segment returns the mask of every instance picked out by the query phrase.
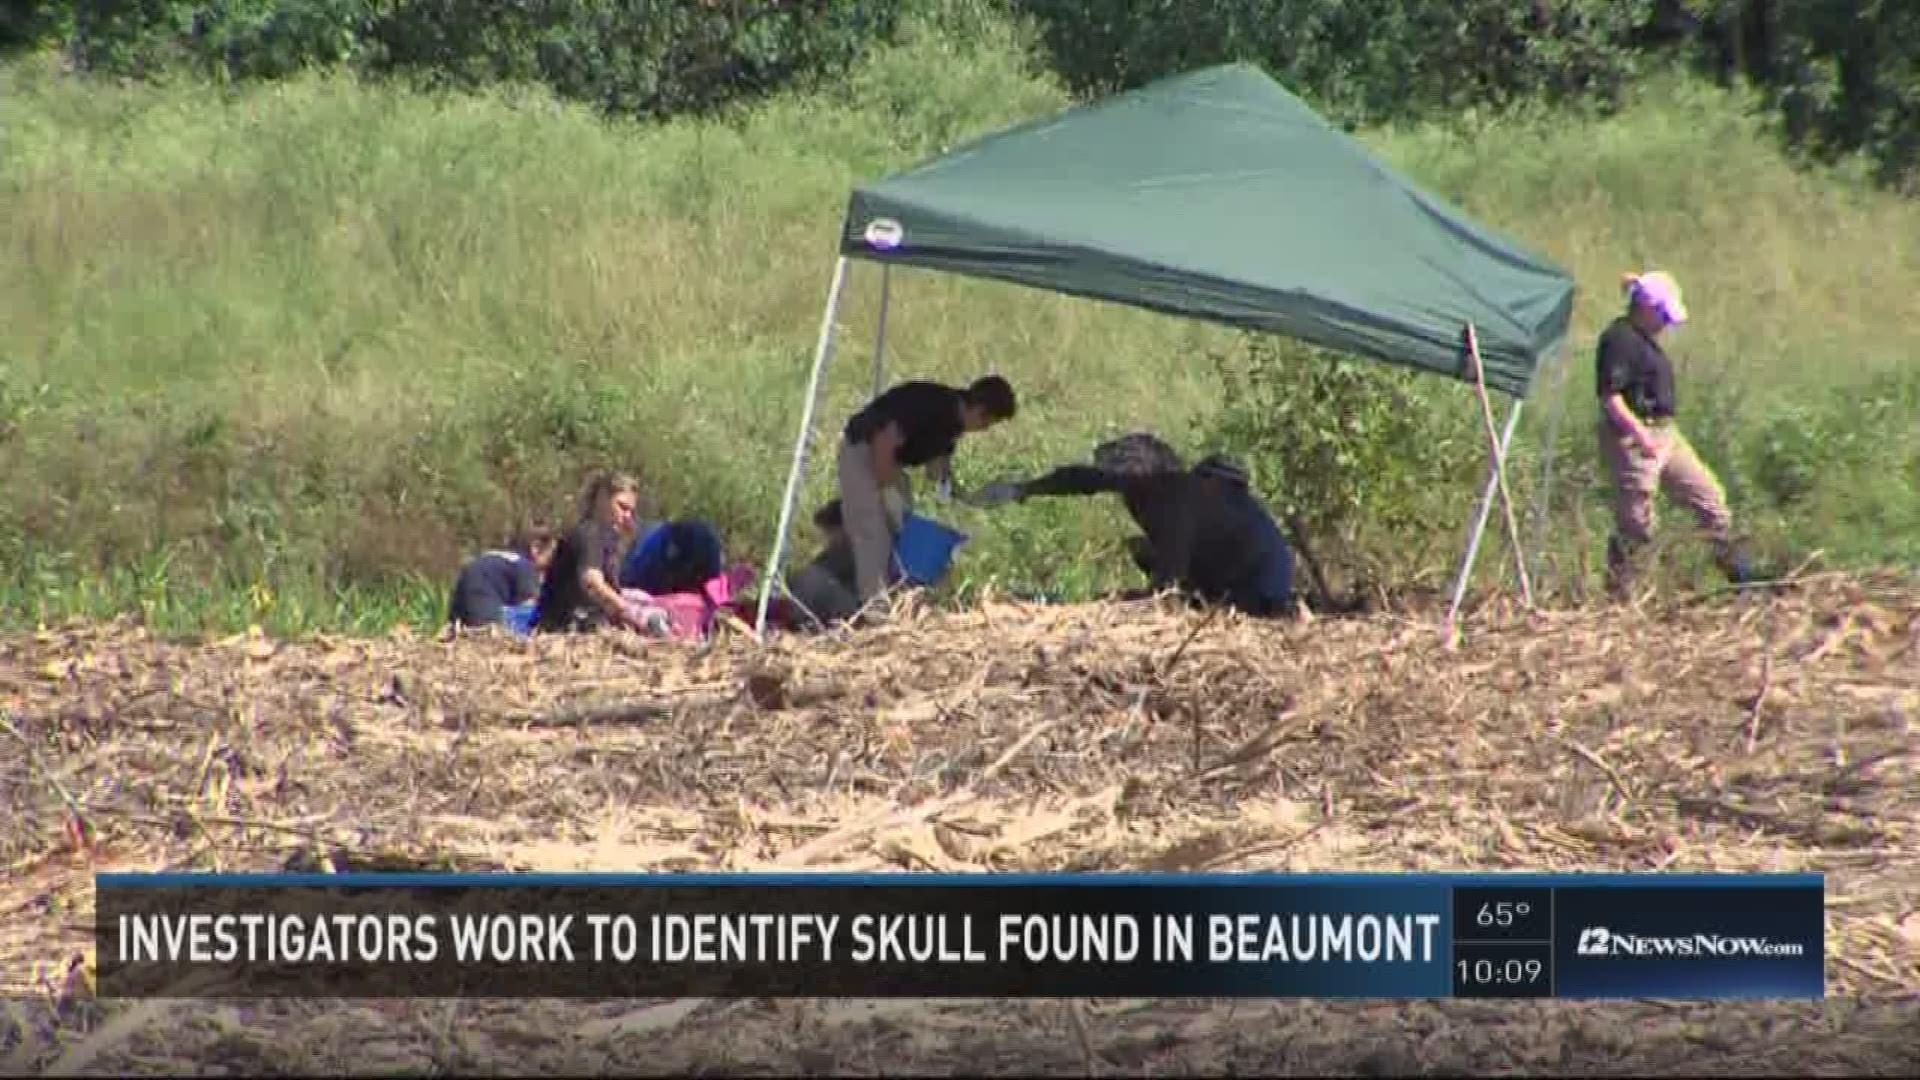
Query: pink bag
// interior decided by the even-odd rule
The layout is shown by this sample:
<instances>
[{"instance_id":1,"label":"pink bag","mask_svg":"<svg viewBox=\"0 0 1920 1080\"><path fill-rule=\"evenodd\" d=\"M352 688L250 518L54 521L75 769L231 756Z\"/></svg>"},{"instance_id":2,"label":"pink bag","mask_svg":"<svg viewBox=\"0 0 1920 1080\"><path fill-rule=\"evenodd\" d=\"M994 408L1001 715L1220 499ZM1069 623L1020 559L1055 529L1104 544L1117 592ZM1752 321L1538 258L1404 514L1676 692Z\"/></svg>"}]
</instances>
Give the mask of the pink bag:
<instances>
[{"instance_id":1,"label":"pink bag","mask_svg":"<svg viewBox=\"0 0 1920 1080\"><path fill-rule=\"evenodd\" d=\"M652 598L652 603L666 611L671 621L670 637L682 640L703 640L710 628L711 610L705 598L697 594L687 593L675 593Z\"/></svg>"},{"instance_id":2,"label":"pink bag","mask_svg":"<svg viewBox=\"0 0 1920 1080\"><path fill-rule=\"evenodd\" d=\"M723 607L729 605L741 591L751 584L757 575L752 567L744 564L737 564L724 573L709 580L703 586L704 595L716 607Z\"/></svg>"},{"instance_id":3,"label":"pink bag","mask_svg":"<svg viewBox=\"0 0 1920 1080\"><path fill-rule=\"evenodd\" d=\"M713 627L716 609L729 605L738 591L751 583L756 576L751 566L737 565L727 572L708 580L700 593L676 593L647 597L644 603L667 612L670 622L669 636L681 640L702 641L708 637Z\"/></svg>"}]
</instances>

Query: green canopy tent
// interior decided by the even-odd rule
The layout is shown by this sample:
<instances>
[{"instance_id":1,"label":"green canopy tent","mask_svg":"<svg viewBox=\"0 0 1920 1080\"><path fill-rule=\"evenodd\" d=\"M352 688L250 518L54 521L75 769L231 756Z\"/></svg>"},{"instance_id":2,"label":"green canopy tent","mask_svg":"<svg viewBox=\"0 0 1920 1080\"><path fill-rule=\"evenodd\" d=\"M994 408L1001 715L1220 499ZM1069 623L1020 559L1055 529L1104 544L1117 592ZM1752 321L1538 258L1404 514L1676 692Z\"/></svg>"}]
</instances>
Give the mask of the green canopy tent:
<instances>
[{"instance_id":1,"label":"green canopy tent","mask_svg":"<svg viewBox=\"0 0 1920 1080\"><path fill-rule=\"evenodd\" d=\"M1492 458L1447 620L1451 630L1496 491L1502 499L1524 593L1532 599L1505 473L1505 453L1536 371L1566 338L1574 286L1568 273L1412 185L1254 66L1235 64L1203 69L1004 130L851 193L758 612L759 631L780 572L842 290L854 258L881 264L881 303L873 362L874 392L882 388L890 270L895 264L998 280L1286 336L1339 351L1471 383L1478 389ZM1496 431L1488 388L1513 398L1504 430Z\"/></svg>"}]
</instances>

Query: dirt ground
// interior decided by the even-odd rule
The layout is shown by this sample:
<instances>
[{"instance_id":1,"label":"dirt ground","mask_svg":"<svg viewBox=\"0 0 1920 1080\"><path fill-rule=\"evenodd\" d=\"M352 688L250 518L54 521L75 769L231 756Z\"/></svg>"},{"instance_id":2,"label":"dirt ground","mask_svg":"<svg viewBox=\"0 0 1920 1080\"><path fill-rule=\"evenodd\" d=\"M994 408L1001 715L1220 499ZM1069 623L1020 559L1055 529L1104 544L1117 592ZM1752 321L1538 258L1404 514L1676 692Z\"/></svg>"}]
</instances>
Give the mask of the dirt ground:
<instances>
[{"instance_id":1,"label":"dirt ground","mask_svg":"<svg viewBox=\"0 0 1920 1080\"><path fill-rule=\"evenodd\" d=\"M1454 653L1427 612L1265 627L1144 602L1068 607L994 603L963 615L910 617L855 638L754 644L734 633L707 650L616 641L380 640L157 642L129 624L46 632L0 643L0 1073L731 1073L1691 1074L1920 1075L1920 588L1898 580L1828 577L1759 597L1680 600L1639 610L1475 613ZM1817 1004L1106 1001L118 1002L90 996L91 874L104 871L308 867L323 860L334 868L1098 870L1810 870L1828 875L1828 1001Z\"/></svg>"}]
</instances>

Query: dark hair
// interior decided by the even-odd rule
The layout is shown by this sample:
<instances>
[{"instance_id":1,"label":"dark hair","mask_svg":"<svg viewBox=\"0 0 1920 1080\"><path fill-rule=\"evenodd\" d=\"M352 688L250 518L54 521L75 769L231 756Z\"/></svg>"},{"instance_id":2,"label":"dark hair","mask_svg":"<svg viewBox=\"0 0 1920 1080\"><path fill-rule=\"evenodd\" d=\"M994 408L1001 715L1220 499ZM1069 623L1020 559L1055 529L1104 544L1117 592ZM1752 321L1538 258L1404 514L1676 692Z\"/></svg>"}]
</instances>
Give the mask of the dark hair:
<instances>
[{"instance_id":1,"label":"dark hair","mask_svg":"<svg viewBox=\"0 0 1920 1080\"><path fill-rule=\"evenodd\" d=\"M1016 412L1016 401L1013 389L1007 380L997 375L989 375L981 378L972 383L965 392L966 400L994 419L1003 421L1013 418Z\"/></svg>"},{"instance_id":2,"label":"dark hair","mask_svg":"<svg viewBox=\"0 0 1920 1080\"><path fill-rule=\"evenodd\" d=\"M1103 471L1122 475L1141 476L1185 471L1185 466L1178 453L1163 441L1150 433L1136 432L1101 444L1095 448L1093 458L1095 467Z\"/></svg>"},{"instance_id":3,"label":"dark hair","mask_svg":"<svg viewBox=\"0 0 1920 1080\"><path fill-rule=\"evenodd\" d=\"M530 556L539 548L550 547L557 542L555 531L543 521L535 520L527 523L514 534L511 543L511 549L522 554Z\"/></svg>"},{"instance_id":4,"label":"dark hair","mask_svg":"<svg viewBox=\"0 0 1920 1080\"><path fill-rule=\"evenodd\" d=\"M844 517L841 500L837 498L817 509L813 517L813 523L818 530L825 531L844 528Z\"/></svg>"},{"instance_id":5,"label":"dark hair","mask_svg":"<svg viewBox=\"0 0 1920 1080\"><path fill-rule=\"evenodd\" d=\"M1194 475L1214 478L1236 487L1247 487L1249 478L1247 471L1243 465L1226 455L1215 453L1204 458L1194 467Z\"/></svg>"}]
</instances>

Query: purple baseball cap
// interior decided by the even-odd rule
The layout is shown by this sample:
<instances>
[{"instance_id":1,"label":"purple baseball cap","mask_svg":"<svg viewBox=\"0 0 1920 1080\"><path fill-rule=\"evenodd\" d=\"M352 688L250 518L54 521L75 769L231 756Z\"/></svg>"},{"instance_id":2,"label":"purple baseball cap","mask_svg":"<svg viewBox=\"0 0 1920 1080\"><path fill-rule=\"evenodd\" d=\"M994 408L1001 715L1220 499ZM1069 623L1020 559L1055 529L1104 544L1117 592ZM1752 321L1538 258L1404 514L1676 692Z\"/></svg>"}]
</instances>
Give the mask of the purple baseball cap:
<instances>
[{"instance_id":1,"label":"purple baseball cap","mask_svg":"<svg viewBox=\"0 0 1920 1080\"><path fill-rule=\"evenodd\" d=\"M1671 324L1681 324L1687 321L1687 313L1679 284L1669 273L1662 271L1623 274L1623 282L1631 300L1653 307Z\"/></svg>"}]
</instances>

